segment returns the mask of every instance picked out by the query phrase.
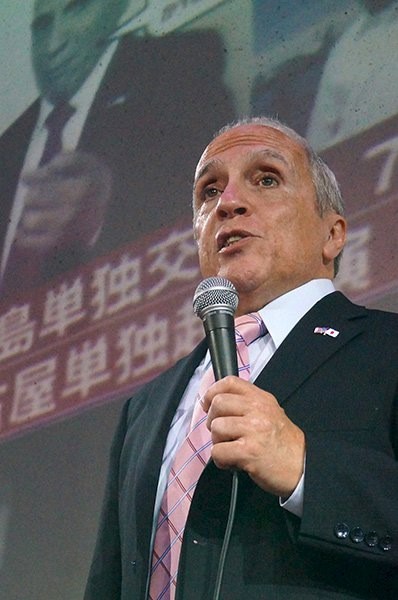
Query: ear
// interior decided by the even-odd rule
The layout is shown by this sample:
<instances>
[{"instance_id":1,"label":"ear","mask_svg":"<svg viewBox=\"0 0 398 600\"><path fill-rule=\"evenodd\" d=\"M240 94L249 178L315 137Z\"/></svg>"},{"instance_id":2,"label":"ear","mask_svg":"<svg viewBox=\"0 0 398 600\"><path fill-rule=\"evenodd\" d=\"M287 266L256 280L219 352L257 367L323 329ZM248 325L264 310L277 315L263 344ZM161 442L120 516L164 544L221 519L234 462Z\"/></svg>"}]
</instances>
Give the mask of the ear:
<instances>
[{"instance_id":1,"label":"ear","mask_svg":"<svg viewBox=\"0 0 398 600\"><path fill-rule=\"evenodd\" d=\"M330 213L324 216L327 227L327 237L323 249L323 259L325 264L333 262L335 258L339 255L345 245L347 225L345 218L335 213Z\"/></svg>"}]
</instances>

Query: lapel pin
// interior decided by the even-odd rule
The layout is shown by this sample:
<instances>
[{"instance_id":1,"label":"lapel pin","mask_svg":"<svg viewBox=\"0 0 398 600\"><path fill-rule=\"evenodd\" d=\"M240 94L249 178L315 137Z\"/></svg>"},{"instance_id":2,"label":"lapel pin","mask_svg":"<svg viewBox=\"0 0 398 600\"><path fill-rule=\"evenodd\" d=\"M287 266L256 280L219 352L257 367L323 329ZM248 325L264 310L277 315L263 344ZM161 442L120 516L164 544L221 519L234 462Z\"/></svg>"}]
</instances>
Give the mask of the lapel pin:
<instances>
[{"instance_id":1,"label":"lapel pin","mask_svg":"<svg viewBox=\"0 0 398 600\"><path fill-rule=\"evenodd\" d=\"M330 327L326 327L324 326L322 327L315 327L314 332L314 333L323 335L327 335L331 337L335 338L339 335L339 331L336 330Z\"/></svg>"}]
</instances>

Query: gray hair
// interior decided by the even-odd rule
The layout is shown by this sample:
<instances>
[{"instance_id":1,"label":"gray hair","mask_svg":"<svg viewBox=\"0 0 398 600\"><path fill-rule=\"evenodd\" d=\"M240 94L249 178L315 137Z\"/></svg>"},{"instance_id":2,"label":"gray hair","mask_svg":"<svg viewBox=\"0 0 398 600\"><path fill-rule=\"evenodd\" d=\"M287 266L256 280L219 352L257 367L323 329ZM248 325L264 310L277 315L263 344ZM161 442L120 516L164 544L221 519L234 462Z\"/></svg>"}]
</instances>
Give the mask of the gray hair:
<instances>
[{"instance_id":1,"label":"gray hair","mask_svg":"<svg viewBox=\"0 0 398 600\"><path fill-rule=\"evenodd\" d=\"M321 217L329 212L334 212L342 216L345 214L345 207L339 185L334 174L321 157L317 154L304 137L300 135L294 130L276 118L270 117L247 117L238 120L226 125L215 134L213 139L230 130L243 125L261 125L278 130L297 143L303 148L308 160L309 168L315 191L318 211ZM335 269L335 275L337 274L341 260L342 252L335 259L334 265Z\"/></svg>"}]
</instances>

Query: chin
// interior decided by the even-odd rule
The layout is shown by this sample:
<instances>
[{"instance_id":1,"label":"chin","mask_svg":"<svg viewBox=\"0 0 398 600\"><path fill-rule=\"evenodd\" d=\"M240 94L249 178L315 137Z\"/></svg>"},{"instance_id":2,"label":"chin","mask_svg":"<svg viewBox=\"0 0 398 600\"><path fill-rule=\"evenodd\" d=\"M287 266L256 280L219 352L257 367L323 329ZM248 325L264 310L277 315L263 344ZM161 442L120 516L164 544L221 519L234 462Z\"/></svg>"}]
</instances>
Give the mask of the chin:
<instances>
[{"instance_id":1,"label":"chin","mask_svg":"<svg viewBox=\"0 0 398 600\"><path fill-rule=\"evenodd\" d=\"M218 276L223 277L227 279L233 283L239 293L247 293L251 292L255 290L258 284L248 272L243 269L237 272L234 268L234 270L227 269L219 271Z\"/></svg>"}]
</instances>

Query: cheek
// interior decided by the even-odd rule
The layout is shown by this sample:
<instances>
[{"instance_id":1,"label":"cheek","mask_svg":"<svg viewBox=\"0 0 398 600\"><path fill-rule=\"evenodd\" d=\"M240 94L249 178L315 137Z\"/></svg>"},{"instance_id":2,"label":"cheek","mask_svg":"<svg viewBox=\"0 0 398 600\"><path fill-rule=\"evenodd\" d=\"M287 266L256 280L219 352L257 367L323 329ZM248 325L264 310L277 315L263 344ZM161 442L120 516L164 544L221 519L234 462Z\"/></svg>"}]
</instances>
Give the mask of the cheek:
<instances>
[{"instance_id":1,"label":"cheek","mask_svg":"<svg viewBox=\"0 0 398 600\"><path fill-rule=\"evenodd\" d=\"M193 231L194 237L198 244L199 248L204 246L205 242L210 238L209 231L209 223L207 217L200 212L194 213L193 226Z\"/></svg>"},{"instance_id":2,"label":"cheek","mask_svg":"<svg viewBox=\"0 0 398 600\"><path fill-rule=\"evenodd\" d=\"M197 212L194 209L193 218L193 232L194 238L195 240L199 240L201 230L200 219Z\"/></svg>"},{"instance_id":3,"label":"cheek","mask_svg":"<svg viewBox=\"0 0 398 600\"><path fill-rule=\"evenodd\" d=\"M196 240L198 252L198 258L201 272L204 277L209 276L213 274L214 266L217 261L217 257L215 255L211 244L210 239L202 229L198 230L195 227Z\"/></svg>"},{"instance_id":4,"label":"cheek","mask_svg":"<svg viewBox=\"0 0 398 600\"><path fill-rule=\"evenodd\" d=\"M41 42L37 42L33 50L32 55L32 60L34 68L38 72L42 71L46 63L46 58L48 54L45 43Z\"/></svg>"},{"instance_id":5,"label":"cheek","mask_svg":"<svg viewBox=\"0 0 398 600\"><path fill-rule=\"evenodd\" d=\"M285 250L294 254L294 252L300 253L301 250L309 243L311 235L308 222L296 211L284 215L274 229L274 241L275 247L280 249L281 253Z\"/></svg>"},{"instance_id":6,"label":"cheek","mask_svg":"<svg viewBox=\"0 0 398 600\"><path fill-rule=\"evenodd\" d=\"M199 262L201 269L203 269L207 266L211 264L213 261L212 253L211 252L208 244L207 243L203 243L203 237L201 240L197 240L198 250L198 256Z\"/></svg>"}]
</instances>

